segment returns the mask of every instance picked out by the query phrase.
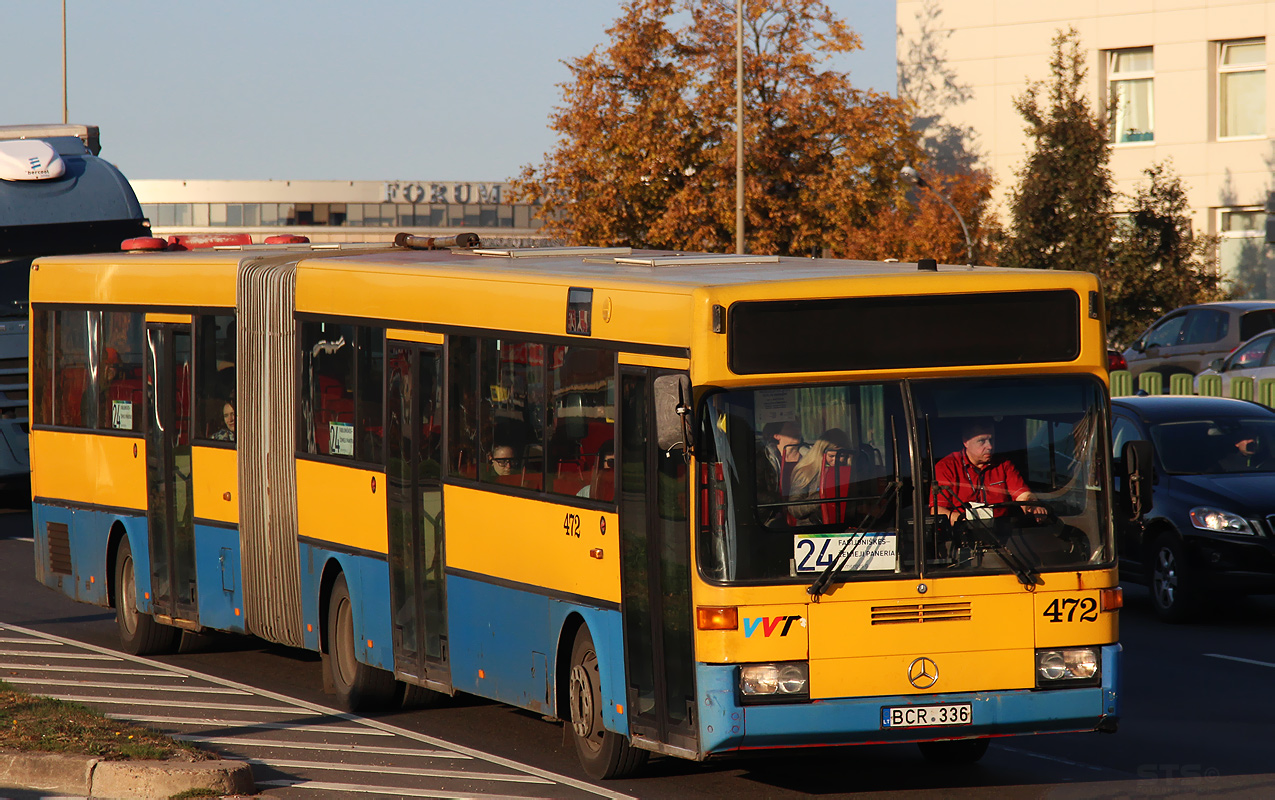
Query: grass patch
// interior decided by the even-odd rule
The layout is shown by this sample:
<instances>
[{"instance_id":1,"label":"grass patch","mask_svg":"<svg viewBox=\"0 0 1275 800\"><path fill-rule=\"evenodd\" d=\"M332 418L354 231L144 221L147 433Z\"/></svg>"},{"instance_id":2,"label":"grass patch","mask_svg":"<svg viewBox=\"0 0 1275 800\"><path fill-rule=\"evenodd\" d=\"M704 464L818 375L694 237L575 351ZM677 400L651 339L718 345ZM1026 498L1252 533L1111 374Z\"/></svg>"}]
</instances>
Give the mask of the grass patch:
<instances>
[{"instance_id":1,"label":"grass patch","mask_svg":"<svg viewBox=\"0 0 1275 800\"><path fill-rule=\"evenodd\" d=\"M77 703L35 696L17 690L0 680L0 748L24 751L56 752L91 755L110 760L163 760L200 761L216 758L190 744L174 740L162 733L129 723L108 718L99 712Z\"/></svg>"}]
</instances>

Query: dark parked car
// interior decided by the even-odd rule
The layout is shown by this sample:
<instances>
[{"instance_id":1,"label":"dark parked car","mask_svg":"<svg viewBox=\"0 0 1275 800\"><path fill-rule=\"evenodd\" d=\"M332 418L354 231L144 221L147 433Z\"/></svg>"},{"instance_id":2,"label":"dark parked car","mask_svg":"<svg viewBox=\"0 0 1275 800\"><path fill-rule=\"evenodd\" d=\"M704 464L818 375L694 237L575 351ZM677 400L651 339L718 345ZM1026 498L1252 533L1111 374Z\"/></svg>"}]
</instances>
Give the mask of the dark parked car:
<instances>
[{"instance_id":1,"label":"dark parked car","mask_svg":"<svg viewBox=\"0 0 1275 800\"><path fill-rule=\"evenodd\" d=\"M1127 498L1121 475L1127 442L1151 441L1154 474L1150 505L1141 524L1129 522L1128 503L1117 504L1121 577L1144 580L1150 586L1155 610L1163 620L1178 622L1192 617L1206 596L1275 592L1275 452L1275 411L1252 402L1221 398L1184 396L1149 396L1112 399L1112 433L1118 498Z\"/></svg>"},{"instance_id":2,"label":"dark parked car","mask_svg":"<svg viewBox=\"0 0 1275 800\"><path fill-rule=\"evenodd\" d=\"M1209 303L1181 307L1161 317L1123 353L1129 369L1135 376L1147 371L1159 372L1167 378L1173 374L1197 374L1208 366L1214 359L1225 356L1240 344L1267 329L1275 328L1275 301L1238 301Z\"/></svg>"}]
</instances>

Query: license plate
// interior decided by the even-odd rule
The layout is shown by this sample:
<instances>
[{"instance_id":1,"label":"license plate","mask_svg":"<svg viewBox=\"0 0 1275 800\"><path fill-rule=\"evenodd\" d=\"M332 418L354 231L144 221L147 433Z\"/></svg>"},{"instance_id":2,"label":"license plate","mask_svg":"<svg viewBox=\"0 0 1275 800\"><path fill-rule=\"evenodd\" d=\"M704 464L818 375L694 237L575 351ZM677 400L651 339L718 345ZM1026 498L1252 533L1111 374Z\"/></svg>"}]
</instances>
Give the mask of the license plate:
<instances>
[{"instance_id":1,"label":"license plate","mask_svg":"<svg viewBox=\"0 0 1275 800\"><path fill-rule=\"evenodd\" d=\"M970 703L945 704L893 707L882 707L881 728L925 727L965 725L972 723L972 707Z\"/></svg>"}]
</instances>

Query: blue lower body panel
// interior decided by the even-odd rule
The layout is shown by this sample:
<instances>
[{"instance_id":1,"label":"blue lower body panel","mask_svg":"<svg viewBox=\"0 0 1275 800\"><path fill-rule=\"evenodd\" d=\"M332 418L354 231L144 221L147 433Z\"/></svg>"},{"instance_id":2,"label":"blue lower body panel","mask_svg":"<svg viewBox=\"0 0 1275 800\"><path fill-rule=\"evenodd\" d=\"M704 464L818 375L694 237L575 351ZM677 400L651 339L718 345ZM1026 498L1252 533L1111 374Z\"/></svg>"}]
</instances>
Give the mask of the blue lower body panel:
<instances>
[{"instance_id":1,"label":"blue lower body panel","mask_svg":"<svg viewBox=\"0 0 1275 800\"><path fill-rule=\"evenodd\" d=\"M901 742L1038 733L1086 731L1111 726L1119 720L1120 644L1103 647L1103 685L1085 688L915 695L819 700L807 703L740 706L737 701L735 665L697 664L697 677L701 708L700 723L701 751L706 754L740 749ZM914 728L883 728L881 711L885 707L969 702L972 707L972 724L959 726Z\"/></svg>"}]
</instances>

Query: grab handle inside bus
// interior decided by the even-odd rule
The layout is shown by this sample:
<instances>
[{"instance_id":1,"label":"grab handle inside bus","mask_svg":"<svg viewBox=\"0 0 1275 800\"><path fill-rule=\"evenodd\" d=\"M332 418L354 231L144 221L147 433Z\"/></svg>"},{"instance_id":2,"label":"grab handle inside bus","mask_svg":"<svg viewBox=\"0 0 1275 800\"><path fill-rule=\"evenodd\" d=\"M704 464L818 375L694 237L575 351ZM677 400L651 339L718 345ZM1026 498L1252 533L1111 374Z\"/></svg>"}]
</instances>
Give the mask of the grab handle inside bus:
<instances>
[{"instance_id":1,"label":"grab handle inside bus","mask_svg":"<svg viewBox=\"0 0 1275 800\"><path fill-rule=\"evenodd\" d=\"M685 453L690 452L690 393L689 378L685 375L668 374L655 377L653 386L656 421L657 444L662 451L669 452L681 445Z\"/></svg>"}]
</instances>

